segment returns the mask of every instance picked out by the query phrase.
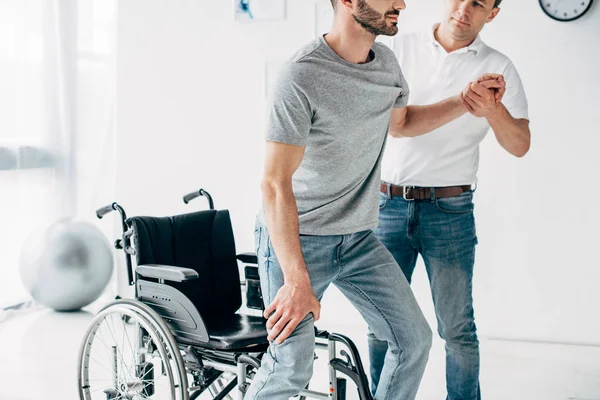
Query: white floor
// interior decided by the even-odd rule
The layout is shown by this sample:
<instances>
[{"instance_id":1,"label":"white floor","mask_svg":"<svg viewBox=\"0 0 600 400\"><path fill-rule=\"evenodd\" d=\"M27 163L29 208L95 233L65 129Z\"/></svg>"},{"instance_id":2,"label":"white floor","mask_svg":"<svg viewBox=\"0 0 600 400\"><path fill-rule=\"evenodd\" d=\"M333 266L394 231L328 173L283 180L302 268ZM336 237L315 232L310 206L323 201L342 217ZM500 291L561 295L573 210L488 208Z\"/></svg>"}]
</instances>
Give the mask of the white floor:
<instances>
[{"instance_id":1,"label":"white floor","mask_svg":"<svg viewBox=\"0 0 600 400\"><path fill-rule=\"evenodd\" d=\"M66 313L57 313L41 308L5 318L0 318L0 400L22 400L77 399L76 378L77 352L83 334L91 318L93 309L88 312ZM482 363L481 381L484 400L600 400L600 347L584 347L497 341L481 339ZM445 400L444 356L443 343L436 341L432 350L427 370L417 400ZM345 332L354 339L362 352L367 350L363 332ZM319 384L326 376L326 370L322 362L315 368L315 384ZM351 387L348 398L357 398ZM363 358L366 363L366 352Z\"/></svg>"}]
</instances>

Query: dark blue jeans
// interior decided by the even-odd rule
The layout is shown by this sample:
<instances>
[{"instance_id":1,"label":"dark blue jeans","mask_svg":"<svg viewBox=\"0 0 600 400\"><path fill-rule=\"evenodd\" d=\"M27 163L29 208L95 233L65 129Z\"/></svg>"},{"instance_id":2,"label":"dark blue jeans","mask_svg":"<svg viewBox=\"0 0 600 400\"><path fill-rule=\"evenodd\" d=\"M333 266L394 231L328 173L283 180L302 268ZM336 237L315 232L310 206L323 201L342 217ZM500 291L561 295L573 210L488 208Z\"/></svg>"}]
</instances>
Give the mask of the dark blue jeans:
<instances>
[{"instance_id":1,"label":"dark blue jeans","mask_svg":"<svg viewBox=\"0 0 600 400\"><path fill-rule=\"evenodd\" d=\"M446 344L446 377L448 400L480 400L479 375L479 346L474 319L472 295L472 281L477 240L473 209L473 192L466 192L459 196L434 200L407 201L400 197L389 199L387 195L380 193L380 209L379 226L375 231L377 236L392 254L410 283L418 255L422 256L428 274L438 325L438 332ZM387 343L379 340L372 332L368 334L373 390L377 388L384 359L387 352Z\"/></svg>"}]
</instances>

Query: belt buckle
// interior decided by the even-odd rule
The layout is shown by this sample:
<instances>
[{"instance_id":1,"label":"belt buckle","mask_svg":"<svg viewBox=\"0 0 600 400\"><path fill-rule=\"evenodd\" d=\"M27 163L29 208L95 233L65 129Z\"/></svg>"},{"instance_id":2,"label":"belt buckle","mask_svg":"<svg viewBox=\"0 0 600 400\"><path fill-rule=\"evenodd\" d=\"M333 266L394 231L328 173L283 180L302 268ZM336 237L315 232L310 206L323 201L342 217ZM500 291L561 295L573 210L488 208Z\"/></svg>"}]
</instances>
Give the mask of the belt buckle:
<instances>
[{"instance_id":1,"label":"belt buckle","mask_svg":"<svg viewBox=\"0 0 600 400\"><path fill-rule=\"evenodd\" d=\"M407 198L408 191L410 190L414 190L415 188L415 186L404 186L403 189L403 199L406 201L414 201L415 199L413 195L413 198Z\"/></svg>"}]
</instances>

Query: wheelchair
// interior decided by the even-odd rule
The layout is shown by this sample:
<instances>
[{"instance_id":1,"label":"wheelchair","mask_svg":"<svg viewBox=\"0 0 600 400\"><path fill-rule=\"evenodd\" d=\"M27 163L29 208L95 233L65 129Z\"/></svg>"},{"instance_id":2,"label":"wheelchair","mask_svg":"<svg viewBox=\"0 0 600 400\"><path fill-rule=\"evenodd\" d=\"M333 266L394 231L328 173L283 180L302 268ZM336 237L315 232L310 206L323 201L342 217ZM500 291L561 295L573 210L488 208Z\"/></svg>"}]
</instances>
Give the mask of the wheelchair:
<instances>
[{"instance_id":1,"label":"wheelchair","mask_svg":"<svg viewBox=\"0 0 600 400\"><path fill-rule=\"evenodd\" d=\"M213 400L242 399L269 345L265 323L256 254L251 253L237 254L229 211L216 209L209 193L201 189L183 197L185 204L201 196L208 200L209 209L169 217L127 216L125 210L115 202L97 210L96 214L99 219L116 210L120 215L123 233L114 243L115 248L124 252L129 286L135 287L135 299L116 299L101 309L93 318L80 347L78 370L78 387L81 400L136 400L140 399L191 400L210 395ZM372 400L367 379L358 350L353 342L344 335L315 330L316 351L327 352L329 387L322 393L306 387L299 395L299 399L345 399L347 378L353 380L361 400ZM261 310L260 316L241 313L244 295L247 310ZM239 261L244 268L245 281L240 281Z\"/></svg>"}]
</instances>

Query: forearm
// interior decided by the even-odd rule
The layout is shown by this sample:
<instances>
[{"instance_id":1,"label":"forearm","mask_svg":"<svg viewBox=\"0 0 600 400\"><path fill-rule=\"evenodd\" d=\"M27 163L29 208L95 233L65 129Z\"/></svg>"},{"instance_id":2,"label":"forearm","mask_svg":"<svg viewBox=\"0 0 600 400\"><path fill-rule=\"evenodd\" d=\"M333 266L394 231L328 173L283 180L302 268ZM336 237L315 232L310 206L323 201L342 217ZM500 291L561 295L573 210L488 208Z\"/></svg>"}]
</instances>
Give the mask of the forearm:
<instances>
[{"instance_id":1,"label":"forearm","mask_svg":"<svg viewBox=\"0 0 600 400\"><path fill-rule=\"evenodd\" d=\"M406 115L403 121L393 121L391 132L392 136L397 137L413 137L423 135L441 127L466 113L466 109L463 106L458 96L455 96L434 104L423 106L407 106L406 111Z\"/></svg>"},{"instance_id":2,"label":"forearm","mask_svg":"<svg viewBox=\"0 0 600 400\"><path fill-rule=\"evenodd\" d=\"M299 234L299 224L297 207L291 184L280 184L266 181L262 184L263 197L263 201L269 234L271 241L284 275L284 279L285 283L304 283L309 282L308 273L305 264L301 248Z\"/></svg>"},{"instance_id":3,"label":"forearm","mask_svg":"<svg viewBox=\"0 0 600 400\"><path fill-rule=\"evenodd\" d=\"M530 132L527 120L519 119L514 119L504 105L500 103L497 110L488 116L487 120L495 135L500 145L511 154L518 157L523 157L528 151L530 147Z\"/></svg>"}]
</instances>

